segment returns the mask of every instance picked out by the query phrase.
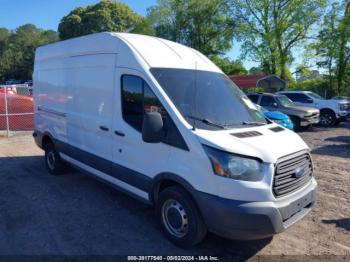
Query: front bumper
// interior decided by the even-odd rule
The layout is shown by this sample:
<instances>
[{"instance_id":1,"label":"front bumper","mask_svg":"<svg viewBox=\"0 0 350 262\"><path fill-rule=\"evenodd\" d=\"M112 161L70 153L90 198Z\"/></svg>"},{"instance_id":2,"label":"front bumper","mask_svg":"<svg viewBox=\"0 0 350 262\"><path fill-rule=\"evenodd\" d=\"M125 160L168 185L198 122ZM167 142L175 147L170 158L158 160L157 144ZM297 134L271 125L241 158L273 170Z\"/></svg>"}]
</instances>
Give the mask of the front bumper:
<instances>
[{"instance_id":1,"label":"front bumper","mask_svg":"<svg viewBox=\"0 0 350 262\"><path fill-rule=\"evenodd\" d=\"M313 178L309 185L303 191L298 193L296 197L290 198L284 198L284 200L278 200L274 202L249 202L226 199L201 192L196 193L196 199L203 216L210 231L224 237L232 239L249 240L266 238L283 231L301 219L311 211L316 199L316 195L317 185Z\"/></svg>"},{"instance_id":2,"label":"front bumper","mask_svg":"<svg viewBox=\"0 0 350 262\"><path fill-rule=\"evenodd\" d=\"M318 124L320 121L320 119L318 115L317 117L313 117L308 119L301 119L300 124L300 126L304 127L307 126L314 124Z\"/></svg>"},{"instance_id":3,"label":"front bumper","mask_svg":"<svg viewBox=\"0 0 350 262\"><path fill-rule=\"evenodd\" d=\"M340 119L345 120L349 118L350 118L350 111L341 111L337 114L337 118Z\"/></svg>"}]
</instances>

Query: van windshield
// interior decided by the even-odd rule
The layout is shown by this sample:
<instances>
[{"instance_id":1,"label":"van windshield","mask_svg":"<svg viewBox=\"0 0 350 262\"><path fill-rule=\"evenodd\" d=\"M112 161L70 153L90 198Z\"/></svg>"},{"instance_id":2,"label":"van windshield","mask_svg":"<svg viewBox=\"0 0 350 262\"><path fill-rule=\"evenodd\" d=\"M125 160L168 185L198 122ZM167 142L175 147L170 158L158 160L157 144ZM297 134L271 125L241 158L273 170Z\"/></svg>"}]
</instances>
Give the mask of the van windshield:
<instances>
[{"instance_id":1,"label":"van windshield","mask_svg":"<svg viewBox=\"0 0 350 262\"><path fill-rule=\"evenodd\" d=\"M263 114L235 84L225 75L220 73L205 71L185 69L157 68L152 68L151 72L166 93L173 102L177 108L188 122L198 128L211 130L241 127L248 125L261 125L268 124Z\"/></svg>"}]
</instances>

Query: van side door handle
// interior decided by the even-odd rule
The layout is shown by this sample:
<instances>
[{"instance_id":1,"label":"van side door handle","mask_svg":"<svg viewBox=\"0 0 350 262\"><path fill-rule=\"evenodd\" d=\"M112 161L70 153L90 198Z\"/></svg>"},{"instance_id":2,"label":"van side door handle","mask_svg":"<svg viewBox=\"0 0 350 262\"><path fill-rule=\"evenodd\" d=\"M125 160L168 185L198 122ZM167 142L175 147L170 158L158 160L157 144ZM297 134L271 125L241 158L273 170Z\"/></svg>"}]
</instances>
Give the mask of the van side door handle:
<instances>
[{"instance_id":1,"label":"van side door handle","mask_svg":"<svg viewBox=\"0 0 350 262\"><path fill-rule=\"evenodd\" d=\"M119 136L123 136L122 137L126 135L122 132L115 130L117 131L114 131L115 134Z\"/></svg>"},{"instance_id":2,"label":"van side door handle","mask_svg":"<svg viewBox=\"0 0 350 262\"><path fill-rule=\"evenodd\" d=\"M100 126L100 129L103 131L110 131L108 130L110 129L105 126Z\"/></svg>"}]
</instances>

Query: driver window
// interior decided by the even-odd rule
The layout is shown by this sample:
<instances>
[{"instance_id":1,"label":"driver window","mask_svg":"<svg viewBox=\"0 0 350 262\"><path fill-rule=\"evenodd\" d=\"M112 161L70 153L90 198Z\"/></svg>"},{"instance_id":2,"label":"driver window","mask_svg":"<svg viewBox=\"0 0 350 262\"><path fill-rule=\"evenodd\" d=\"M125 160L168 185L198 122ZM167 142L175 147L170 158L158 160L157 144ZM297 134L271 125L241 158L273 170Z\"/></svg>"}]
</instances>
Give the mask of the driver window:
<instances>
[{"instance_id":1,"label":"driver window","mask_svg":"<svg viewBox=\"0 0 350 262\"><path fill-rule=\"evenodd\" d=\"M158 99L152 91L147 83L141 78L137 76L129 75L124 75L122 78L122 110L123 118L127 123L140 132L142 131L142 126L143 116L144 112L156 112L160 113L163 117L163 121L165 121L166 114L165 110Z\"/></svg>"},{"instance_id":2,"label":"driver window","mask_svg":"<svg viewBox=\"0 0 350 262\"><path fill-rule=\"evenodd\" d=\"M161 104L160 102L149 86L145 81L144 84L144 102L143 106L144 112L157 112L161 114L163 118L163 122L166 115L166 112L164 108Z\"/></svg>"},{"instance_id":3,"label":"driver window","mask_svg":"<svg viewBox=\"0 0 350 262\"><path fill-rule=\"evenodd\" d=\"M167 134L164 143L186 150L188 150L188 148L180 133L170 117L169 116L159 100L153 92L148 84L140 77L131 75L123 75L121 79L122 103L122 113L124 121L141 133L142 129L143 115L147 112L157 112L161 114L163 119L165 129Z\"/></svg>"}]
</instances>

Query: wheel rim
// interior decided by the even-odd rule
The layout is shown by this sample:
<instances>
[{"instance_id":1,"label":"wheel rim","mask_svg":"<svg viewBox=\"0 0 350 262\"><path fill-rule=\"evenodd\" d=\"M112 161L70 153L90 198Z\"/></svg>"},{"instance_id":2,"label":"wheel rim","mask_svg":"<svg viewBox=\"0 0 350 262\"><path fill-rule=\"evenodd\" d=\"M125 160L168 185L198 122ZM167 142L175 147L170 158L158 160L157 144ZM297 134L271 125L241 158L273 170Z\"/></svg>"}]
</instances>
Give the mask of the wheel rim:
<instances>
[{"instance_id":1,"label":"wheel rim","mask_svg":"<svg viewBox=\"0 0 350 262\"><path fill-rule=\"evenodd\" d=\"M47 161L48 167L52 170L54 169L55 165L55 155L53 151L49 151L47 154Z\"/></svg>"},{"instance_id":2,"label":"wheel rim","mask_svg":"<svg viewBox=\"0 0 350 262\"><path fill-rule=\"evenodd\" d=\"M333 118L332 114L328 113L325 113L321 115L321 123L322 125L326 125L327 126L332 124L333 122Z\"/></svg>"},{"instance_id":3,"label":"wheel rim","mask_svg":"<svg viewBox=\"0 0 350 262\"><path fill-rule=\"evenodd\" d=\"M168 232L174 236L180 238L186 235L188 231L188 217L186 211L181 204L177 201L172 199L167 199L169 200L165 201L162 207L162 217L163 223L165 226Z\"/></svg>"}]
</instances>

